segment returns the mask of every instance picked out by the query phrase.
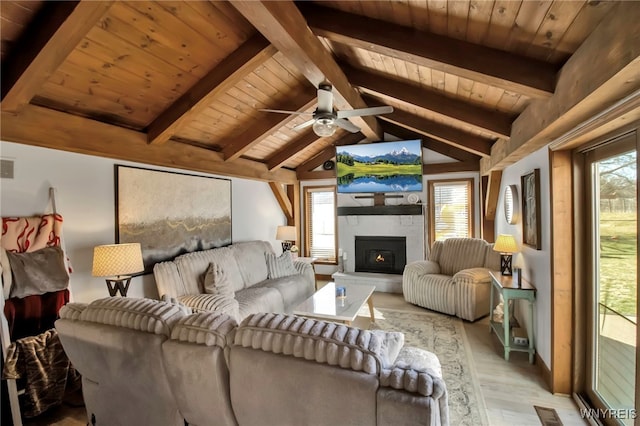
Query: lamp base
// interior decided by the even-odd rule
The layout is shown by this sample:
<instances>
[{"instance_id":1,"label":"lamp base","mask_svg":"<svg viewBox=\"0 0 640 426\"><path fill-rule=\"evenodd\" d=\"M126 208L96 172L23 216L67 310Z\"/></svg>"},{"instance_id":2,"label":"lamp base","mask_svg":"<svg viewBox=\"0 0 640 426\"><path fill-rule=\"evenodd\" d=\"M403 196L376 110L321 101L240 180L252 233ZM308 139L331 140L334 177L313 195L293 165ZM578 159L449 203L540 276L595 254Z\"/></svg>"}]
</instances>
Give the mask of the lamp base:
<instances>
[{"instance_id":1,"label":"lamp base","mask_svg":"<svg viewBox=\"0 0 640 426\"><path fill-rule=\"evenodd\" d=\"M119 292L122 297L126 297L129 286L132 277L125 277L127 278L106 279L106 281L110 296L113 297Z\"/></svg>"},{"instance_id":2,"label":"lamp base","mask_svg":"<svg viewBox=\"0 0 640 426\"><path fill-rule=\"evenodd\" d=\"M282 241L282 246L283 252L289 251L293 245L293 241Z\"/></svg>"},{"instance_id":3,"label":"lamp base","mask_svg":"<svg viewBox=\"0 0 640 426\"><path fill-rule=\"evenodd\" d=\"M501 254L501 274L505 276L511 276L512 274L512 255L510 254Z\"/></svg>"}]
</instances>

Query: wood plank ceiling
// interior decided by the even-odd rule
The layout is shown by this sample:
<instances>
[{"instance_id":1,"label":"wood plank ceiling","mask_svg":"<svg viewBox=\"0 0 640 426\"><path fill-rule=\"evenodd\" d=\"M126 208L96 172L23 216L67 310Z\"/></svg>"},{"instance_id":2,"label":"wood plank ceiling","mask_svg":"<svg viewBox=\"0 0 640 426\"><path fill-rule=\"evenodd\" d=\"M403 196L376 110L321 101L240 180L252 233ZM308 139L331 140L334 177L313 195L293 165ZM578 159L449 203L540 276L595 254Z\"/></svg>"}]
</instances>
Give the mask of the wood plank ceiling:
<instances>
[{"instance_id":1,"label":"wood plank ceiling","mask_svg":"<svg viewBox=\"0 0 640 426\"><path fill-rule=\"evenodd\" d=\"M315 2L199 1L119 1L45 2L4 0L0 3L2 76L2 139L66 150L200 171L291 183L300 178L327 177L309 172L331 157L336 144L381 140L384 132L402 138L421 137L425 147L458 160L460 164L434 166L433 171L479 170L481 157L488 160L496 143L509 146L515 120L533 103L549 101L557 91L559 71L611 11L618 7L617 2L583 1L514 1L510 0L462 1L319 1ZM332 137L319 138L310 128L296 131L293 127L311 117L259 111L264 108L312 112L315 108L316 86L325 79L332 83L336 110L391 104L396 111L383 116L351 118L363 133L353 134L340 130ZM631 31L630 42L637 41L637 26ZM637 17L638 8L627 6Z\"/></svg>"}]
</instances>

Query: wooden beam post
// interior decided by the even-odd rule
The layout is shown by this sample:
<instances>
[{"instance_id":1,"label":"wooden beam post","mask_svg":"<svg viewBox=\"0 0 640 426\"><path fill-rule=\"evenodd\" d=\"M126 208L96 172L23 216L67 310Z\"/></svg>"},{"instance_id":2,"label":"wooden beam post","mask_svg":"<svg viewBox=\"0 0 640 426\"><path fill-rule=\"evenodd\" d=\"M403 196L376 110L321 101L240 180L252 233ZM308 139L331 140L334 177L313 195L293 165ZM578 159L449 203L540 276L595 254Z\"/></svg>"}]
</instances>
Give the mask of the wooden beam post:
<instances>
[{"instance_id":1,"label":"wooden beam post","mask_svg":"<svg viewBox=\"0 0 640 426\"><path fill-rule=\"evenodd\" d=\"M550 387L552 393L572 394L572 377L573 332L574 308L573 304L574 286L574 274L573 267L574 249L573 172L573 164L571 151L550 151L551 195L551 329L551 380Z\"/></svg>"},{"instance_id":2,"label":"wooden beam post","mask_svg":"<svg viewBox=\"0 0 640 426\"><path fill-rule=\"evenodd\" d=\"M497 205L500 193L500 187L501 183L502 171L492 171L490 174L487 186L486 197L484 200L485 210L486 219L494 221L497 209Z\"/></svg>"},{"instance_id":3,"label":"wooden beam post","mask_svg":"<svg viewBox=\"0 0 640 426\"><path fill-rule=\"evenodd\" d=\"M281 183L277 182L269 182L269 185L275 197L287 220L287 224L289 224L293 221L294 215L292 204L288 196L287 192Z\"/></svg>"}]
</instances>

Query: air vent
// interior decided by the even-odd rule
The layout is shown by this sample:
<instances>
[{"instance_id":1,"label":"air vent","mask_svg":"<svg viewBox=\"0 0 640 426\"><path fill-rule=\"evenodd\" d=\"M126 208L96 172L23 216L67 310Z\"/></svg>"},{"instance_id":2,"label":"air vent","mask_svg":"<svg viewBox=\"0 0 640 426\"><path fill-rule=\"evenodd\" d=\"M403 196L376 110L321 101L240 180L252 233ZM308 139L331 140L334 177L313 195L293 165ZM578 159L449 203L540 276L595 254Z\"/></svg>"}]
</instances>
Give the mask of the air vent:
<instances>
[{"instance_id":1,"label":"air vent","mask_svg":"<svg viewBox=\"0 0 640 426\"><path fill-rule=\"evenodd\" d=\"M14 161L12 160L1 159L0 162L0 177L2 178L13 179L14 177Z\"/></svg>"}]
</instances>

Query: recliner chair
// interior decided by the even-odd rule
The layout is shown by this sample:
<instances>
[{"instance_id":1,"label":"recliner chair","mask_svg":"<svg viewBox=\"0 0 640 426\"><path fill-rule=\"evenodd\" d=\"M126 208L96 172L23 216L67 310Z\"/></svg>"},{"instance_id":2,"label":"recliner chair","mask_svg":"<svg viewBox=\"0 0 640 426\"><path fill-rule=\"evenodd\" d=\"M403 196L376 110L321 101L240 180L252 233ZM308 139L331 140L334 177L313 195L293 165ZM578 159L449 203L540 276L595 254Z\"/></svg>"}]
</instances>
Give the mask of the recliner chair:
<instances>
[{"instance_id":1,"label":"recliner chair","mask_svg":"<svg viewBox=\"0 0 640 426\"><path fill-rule=\"evenodd\" d=\"M469 321L473 321L488 314L491 283L489 271L500 269L500 255L493 250L493 245L481 239L469 238L452 238L442 241L435 241L432 247L429 260L413 262L405 266L403 277L403 292L405 301L432 310L456 316Z\"/></svg>"}]
</instances>

